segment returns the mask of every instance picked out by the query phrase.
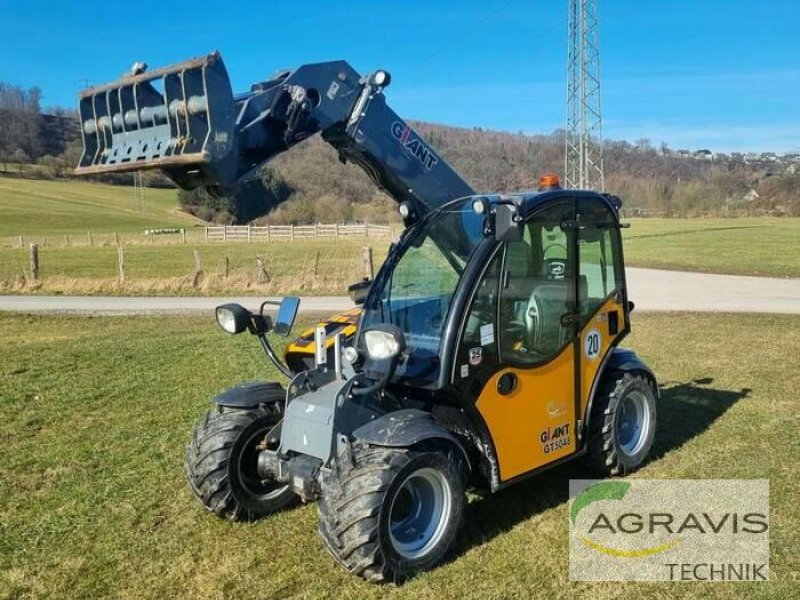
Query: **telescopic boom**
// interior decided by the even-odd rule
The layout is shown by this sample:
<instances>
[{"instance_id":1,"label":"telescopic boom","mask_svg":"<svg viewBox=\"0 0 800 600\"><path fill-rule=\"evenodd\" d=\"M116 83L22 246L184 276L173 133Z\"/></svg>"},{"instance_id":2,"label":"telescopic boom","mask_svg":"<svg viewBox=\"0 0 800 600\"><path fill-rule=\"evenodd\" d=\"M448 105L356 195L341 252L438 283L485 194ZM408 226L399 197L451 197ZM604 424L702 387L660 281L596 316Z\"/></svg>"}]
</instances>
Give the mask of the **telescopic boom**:
<instances>
[{"instance_id":1,"label":"telescopic boom","mask_svg":"<svg viewBox=\"0 0 800 600\"><path fill-rule=\"evenodd\" d=\"M79 104L84 151L76 171L78 175L159 169L184 189L204 187L215 195L230 195L245 176L275 156L317 133L337 150L340 160L355 162L398 203L407 202L419 216L453 199L476 193L466 181L386 104L383 91L390 82L389 72L379 70L363 78L345 61L306 64L294 70L277 71L269 80L252 85L250 91L234 96L223 60L217 52L151 72L140 62L121 80L81 92Z\"/></svg>"}]
</instances>

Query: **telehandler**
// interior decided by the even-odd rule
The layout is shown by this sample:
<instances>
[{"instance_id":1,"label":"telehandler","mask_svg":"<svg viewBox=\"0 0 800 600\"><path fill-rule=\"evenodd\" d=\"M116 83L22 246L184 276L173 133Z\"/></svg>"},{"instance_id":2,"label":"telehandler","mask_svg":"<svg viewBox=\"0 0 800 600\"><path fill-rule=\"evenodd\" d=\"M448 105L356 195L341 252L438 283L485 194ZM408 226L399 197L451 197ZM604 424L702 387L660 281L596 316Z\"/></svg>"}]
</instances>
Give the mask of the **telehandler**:
<instances>
[{"instance_id":1,"label":"telehandler","mask_svg":"<svg viewBox=\"0 0 800 600\"><path fill-rule=\"evenodd\" d=\"M265 301L255 313L233 303L216 308L217 323L227 333L251 332L289 384L267 381L242 383L214 397L215 406L193 430L184 468L194 496L212 513L231 520L259 519L300 500L318 500L321 538L330 554L347 570L370 581L400 581L443 561L464 518L466 489L496 492L552 466L580 458L602 476L623 475L642 465L651 447L656 425L657 379L633 351L618 347L631 328L620 231L619 198L598 192L561 189L556 175L542 176L537 192L479 195L412 129L387 106L383 92L391 77L383 69L363 78L344 61L304 65L292 71L281 71L235 96L221 57L217 53L151 72L141 63L119 81L82 92L79 103L84 152L76 173L85 174L158 168L184 188L203 186L215 194L230 194L242 178L277 154L319 132L343 160L356 163L397 202L406 227L374 279L350 287L359 310L330 319L289 346L282 362L266 335L289 335L300 300L290 296L278 304Z\"/></svg>"}]
</instances>

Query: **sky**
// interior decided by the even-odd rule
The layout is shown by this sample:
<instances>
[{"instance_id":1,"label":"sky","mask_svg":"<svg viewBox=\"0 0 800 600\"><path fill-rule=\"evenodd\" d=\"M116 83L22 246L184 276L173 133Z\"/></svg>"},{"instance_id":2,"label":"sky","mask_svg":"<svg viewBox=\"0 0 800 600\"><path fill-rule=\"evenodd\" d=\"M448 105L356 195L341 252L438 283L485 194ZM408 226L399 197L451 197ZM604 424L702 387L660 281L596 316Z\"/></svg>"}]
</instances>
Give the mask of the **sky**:
<instances>
[{"instance_id":1,"label":"sky","mask_svg":"<svg viewBox=\"0 0 800 600\"><path fill-rule=\"evenodd\" d=\"M0 0L0 81L43 88L45 105L73 106L79 88L116 79L135 61L143 60L153 69L219 49L238 92L279 69L311 62L344 58L364 74L383 67L393 74L386 100L406 119L537 134L565 127L567 0L451 0L239 2L231 0L82 2ZM800 3L795 0L599 0L603 129L605 139L650 140L656 145L665 142L672 148L709 148L717 152L748 151L800 152Z\"/></svg>"}]
</instances>

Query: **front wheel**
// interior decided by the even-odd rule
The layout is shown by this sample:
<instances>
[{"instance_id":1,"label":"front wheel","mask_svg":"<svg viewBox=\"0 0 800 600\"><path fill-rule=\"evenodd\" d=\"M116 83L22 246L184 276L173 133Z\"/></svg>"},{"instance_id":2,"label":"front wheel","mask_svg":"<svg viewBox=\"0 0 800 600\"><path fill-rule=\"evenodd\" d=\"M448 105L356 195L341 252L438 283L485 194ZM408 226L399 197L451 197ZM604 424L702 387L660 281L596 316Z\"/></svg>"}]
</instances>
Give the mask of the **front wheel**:
<instances>
[{"instance_id":1,"label":"front wheel","mask_svg":"<svg viewBox=\"0 0 800 600\"><path fill-rule=\"evenodd\" d=\"M636 469L643 464L652 446L656 427L656 396L653 384L641 372L615 374L602 383L594 402L590 421L589 446L586 458L589 465L594 471L603 476L623 475Z\"/></svg>"},{"instance_id":2,"label":"front wheel","mask_svg":"<svg viewBox=\"0 0 800 600\"><path fill-rule=\"evenodd\" d=\"M246 409L232 408L220 406L206 414L205 418L195 427L185 458L185 472L192 491L201 504L219 517L234 521L253 520L283 509L297 497L289 486L269 479L265 480L257 474L257 458L260 451L278 443L265 437L281 421L281 402L273 402Z\"/></svg>"},{"instance_id":3,"label":"front wheel","mask_svg":"<svg viewBox=\"0 0 800 600\"><path fill-rule=\"evenodd\" d=\"M337 561L349 571L369 581L401 581L417 573L431 568L442 561L451 547L461 523L465 504L463 476L459 458L445 447L420 451L403 448L390 448L355 445L352 460L342 460L322 476L322 496L319 504L320 532L327 549Z\"/></svg>"}]
</instances>

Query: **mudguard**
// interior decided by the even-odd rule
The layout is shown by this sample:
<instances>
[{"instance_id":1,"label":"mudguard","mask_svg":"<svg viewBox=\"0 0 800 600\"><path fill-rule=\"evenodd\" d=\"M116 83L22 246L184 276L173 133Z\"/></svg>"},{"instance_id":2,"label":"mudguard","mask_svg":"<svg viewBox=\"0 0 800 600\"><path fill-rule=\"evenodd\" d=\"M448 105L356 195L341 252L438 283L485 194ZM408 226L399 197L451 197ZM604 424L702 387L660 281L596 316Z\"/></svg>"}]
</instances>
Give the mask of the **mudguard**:
<instances>
[{"instance_id":1,"label":"mudguard","mask_svg":"<svg viewBox=\"0 0 800 600\"><path fill-rule=\"evenodd\" d=\"M609 370L621 372L640 371L647 373L652 380L654 389L658 397L660 395L657 380L655 375L651 368L631 349L615 347L612 351L611 355L605 368L598 378L602 377L605 372Z\"/></svg>"},{"instance_id":2,"label":"mudguard","mask_svg":"<svg viewBox=\"0 0 800 600\"><path fill-rule=\"evenodd\" d=\"M434 420L430 413L415 409L404 409L386 414L369 422L353 431L352 435L356 440L379 446L392 447L408 447L425 440L440 439L446 440L458 448L462 455L467 469L471 469L469 457L461 442L448 430Z\"/></svg>"},{"instance_id":3,"label":"mudguard","mask_svg":"<svg viewBox=\"0 0 800 600\"><path fill-rule=\"evenodd\" d=\"M267 402L281 401L285 400L286 393L282 386L276 382L254 381L238 384L220 393L212 399L216 405L237 408L252 408Z\"/></svg>"},{"instance_id":4,"label":"mudguard","mask_svg":"<svg viewBox=\"0 0 800 600\"><path fill-rule=\"evenodd\" d=\"M626 348L614 347L609 353L606 363L603 365L595 378L584 416L583 437L589 429L589 422L591 419L594 400L600 383L609 372L614 373L620 373L638 371L644 372L651 379L653 388L657 399L660 399L660 391L656 377L651 368L632 350Z\"/></svg>"}]
</instances>

